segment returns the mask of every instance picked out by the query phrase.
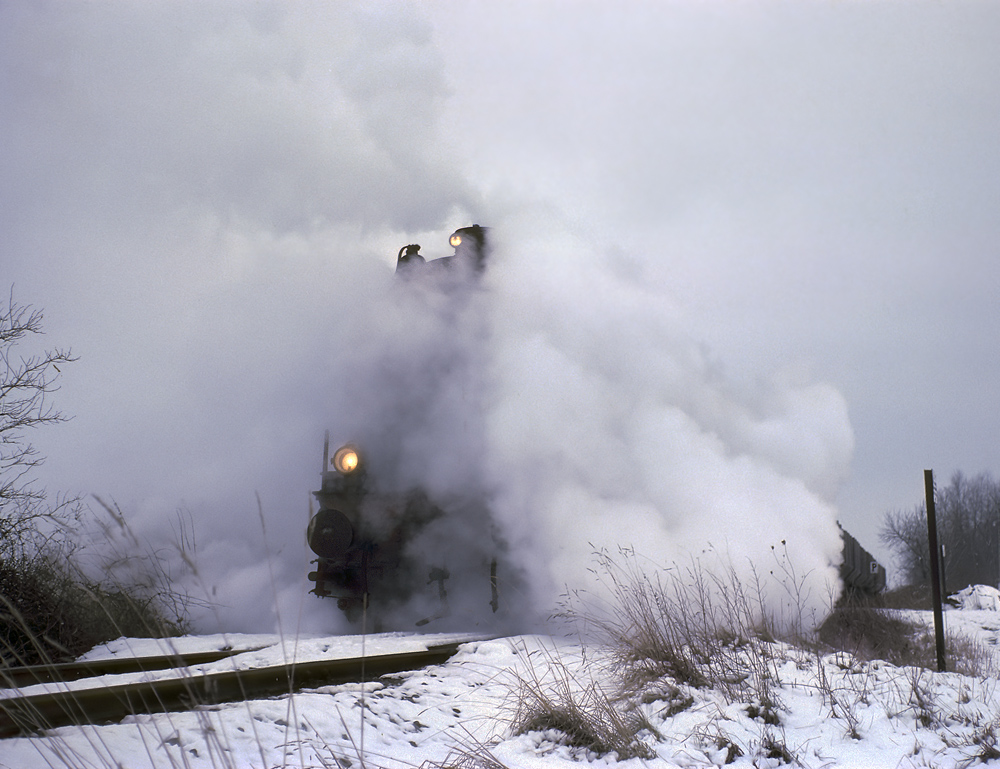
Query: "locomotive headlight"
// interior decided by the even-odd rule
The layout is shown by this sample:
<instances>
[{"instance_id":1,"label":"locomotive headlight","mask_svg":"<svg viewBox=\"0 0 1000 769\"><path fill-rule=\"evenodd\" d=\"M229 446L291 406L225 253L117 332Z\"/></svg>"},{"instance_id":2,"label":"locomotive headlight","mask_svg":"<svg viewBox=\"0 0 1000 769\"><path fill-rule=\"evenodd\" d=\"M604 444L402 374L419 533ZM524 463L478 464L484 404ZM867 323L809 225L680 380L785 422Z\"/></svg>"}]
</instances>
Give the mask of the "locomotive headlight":
<instances>
[{"instance_id":1,"label":"locomotive headlight","mask_svg":"<svg viewBox=\"0 0 1000 769\"><path fill-rule=\"evenodd\" d=\"M339 472L346 475L352 473L359 467L360 459L358 452L353 446L347 445L338 449L331 461L335 469Z\"/></svg>"},{"instance_id":2,"label":"locomotive headlight","mask_svg":"<svg viewBox=\"0 0 1000 769\"><path fill-rule=\"evenodd\" d=\"M462 236L456 233L451 235L449 242L452 247L457 248L461 245L462 241Z\"/></svg>"}]
</instances>

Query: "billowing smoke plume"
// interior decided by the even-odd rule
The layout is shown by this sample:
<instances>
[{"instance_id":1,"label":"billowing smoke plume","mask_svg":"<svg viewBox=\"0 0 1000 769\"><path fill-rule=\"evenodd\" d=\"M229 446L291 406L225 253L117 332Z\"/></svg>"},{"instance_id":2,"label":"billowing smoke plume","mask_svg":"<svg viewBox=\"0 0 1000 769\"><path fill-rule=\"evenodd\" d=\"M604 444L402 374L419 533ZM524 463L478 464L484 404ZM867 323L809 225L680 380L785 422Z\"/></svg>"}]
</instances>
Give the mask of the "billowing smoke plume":
<instances>
[{"instance_id":1,"label":"billowing smoke plume","mask_svg":"<svg viewBox=\"0 0 1000 769\"><path fill-rule=\"evenodd\" d=\"M682 314L665 293L649 287L622 263L628 260L565 230L558 222L535 217L511 227L495 268L495 346L491 365L496 387L489 416L490 472L498 490L496 509L532 574L534 587L549 600L562 589L580 585L595 549L630 548L661 566L699 556L708 568L733 568L743 578L775 571L780 582L793 572L801 582L799 595L811 595L809 605L794 608L822 610L835 588L841 544L831 500L849 464L853 441L843 398L833 388L785 373L750 383L736 382L683 330ZM777 583L770 591L777 612L788 595Z\"/></svg>"},{"instance_id":2,"label":"billowing smoke plume","mask_svg":"<svg viewBox=\"0 0 1000 769\"><path fill-rule=\"evenodd\" d=\"M621 267L621 256L574 235L557 216L509 217L494 228L495 249L483 283L451 293L382 275L377 294L340 338L347 351L332 391L346 396L330 406L328 421L337 442L356 441L370 453L383 490L422 489L453 514L435 535L452 540L447 567L459 585L482 581L480 595L487 596L481 554L503 542L516 577L503 599L519 603L519 617L546 615L562 590L584 586L596 549L632 548L655 565L698 558L707 569L731 568L747 580L775 571L777 582L768 588L778 612L791 593L811 597L794 611L822 610L834 591L841 542L830 501L851 459L852 437L843 400L834 389L784 373L748 384L728 380L720 366L681 328L680 313L667 296L648 287Z\"/></svg>"},{"instance_id":3,"label":"billowing smoke plume","mask_svg":"<svg viewBox=\"0 0 1000 769\"><path fill-rule=\"evenodd\" d=\"M566 115L543 112L551 102L519 106L540 146L514 132L511 146L499 141L487 102L509 113L503 93L534 93L497 62L493 87L453 99L446 61L480 37L435 38L435 27L409 5L342 4L288 6L3 6L1 120L8 129L1 161L12 184L0 191L5 273L18 300L45 308L47 341L72 348L81 360L66 372L56 402L72 419L35 442L48 459L41 482L53 493L95 493L119 504L139 536L159 552L179 537L197 568L190 590L219 608L195 616L203 630L271 630L279 613L285 626L330 631L344 628L333 603L307 595L310 553L303 542L311 491L319 486L323 439L358 441L385 469L378 482L391 490L418 486L453 510L485 510L524 578L518 593L544 616L565 587L582 583L594 548L627 546L662 564L712 547L741 569L768 570L781 540L820 601L841 548L830 502L848 463L852 441L843 401L835 391L790 370L750 382L732 376L698 344L700 336L647 266L649 255L618 252L550 208L510 214L513 204L541 196L572 209L574 195L609 217L607 229L648 215L651 199L641 182L631 198L604 190L628 182L615 169L640 165L613 153L595 168L596 186L577 185L578 155L598 156L609 144L599 124L592 144L562 144ZM416 239L429 257L445 254L450 229L476 222L493 227L496 248L480 287L459 301L406 288L391 273L395 249ZM640 110L604 108L603 63L585 58L602 76L556 99L636 116ZM651 64L613 79L631 84L642 103L663 66ZM490 540L478 511L455 536L458 562L466 542ZM677 113L672 103L640 132L639 149L664 143L660 123ZM681 156L715 157L719 141L691 154L681 142ZM693 228L688 253L703 247L701 228ZM677 124L700 138L698 122ZM579 61L576 47L558 60Z\"/></svg>"}]
</instances>

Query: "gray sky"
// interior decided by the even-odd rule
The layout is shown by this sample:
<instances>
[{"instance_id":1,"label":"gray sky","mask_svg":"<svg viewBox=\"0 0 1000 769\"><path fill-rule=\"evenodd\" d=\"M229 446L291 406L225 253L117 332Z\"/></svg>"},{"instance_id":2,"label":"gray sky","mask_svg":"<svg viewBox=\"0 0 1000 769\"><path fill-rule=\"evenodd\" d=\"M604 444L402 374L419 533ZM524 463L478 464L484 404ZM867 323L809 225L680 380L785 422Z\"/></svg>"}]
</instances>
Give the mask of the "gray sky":
<instances>
[{"instance_id":1,"label":"gray sky","mask_svg":"<svg viewBox=\"0 0 1000 769\"><path fill-rule=\"evenodd\" d=\"M655 529L653 558L727 530L768 541L816 530L805 565L824 560L834 517L875 553L881 515L920 502L924 467L945 483L953 470L997 472L999 311L996 237L1000 228L1000 7L989 3L571 2L378 4L122 3L54 4L15 2L0 6L0 278L16 299L45 309L46 343L70 347L82 358L65 373L56 403L75 420L32 437L49 459L42 480L49 489L114 497L148 533L169 531L175 509L189 510L206 567L207 580L248 630L269 622L260 590L298 592L308 494L318 481L323 430L350 430L384 412L385 360L416 371L434 351L435 323L402 315L388 293L395 250L411 241L443 255L447 233L474 220L495 227L502 239L486 311L495 326L483 360L486 463L512 539L580 537ZM277 578L260 570L260 499ZM579 566L579 547L571 557L548 578L557 583ZM468 445L445 441L460 468ZM608 445L621 457L602 467Z\"/></svg>"}]
</instances>

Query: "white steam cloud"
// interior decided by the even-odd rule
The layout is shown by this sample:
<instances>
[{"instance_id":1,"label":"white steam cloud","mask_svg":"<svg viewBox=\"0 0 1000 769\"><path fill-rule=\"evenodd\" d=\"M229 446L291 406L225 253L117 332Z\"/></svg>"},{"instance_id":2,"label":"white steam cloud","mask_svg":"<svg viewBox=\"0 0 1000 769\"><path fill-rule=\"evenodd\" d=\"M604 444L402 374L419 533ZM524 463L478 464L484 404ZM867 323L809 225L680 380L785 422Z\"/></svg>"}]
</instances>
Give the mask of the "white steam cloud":
<instances>
[{"instance_id":1,"label":"white steam cloud","mask_svg":"<svg viewBox=\"0 0 1000 769\"><path fill-rule=\"evenodd\" d=\"M615 254L570 233L557 222L536 218L511 228L495 268L497 345L492 365L498 388L489 419L492 476L499 490L497 510L526 556L540 589L554 591L579 584L596 548L628 547L662 565L696 556L710 546L743 577L777 567L773 547L785 542L792 564L814 602L803 609L821 610L835 584L841 544L831 499L848 468L853 441L844 400L832 387L780 375L748 387L729 380L693 338L680 331L681 315L670 299L623 271Z\"/></svg>"},{"instance_id":2,"label":"white steam cloud","mask_svg":"<svg viewBox=\"0 0 1000 769\"><path fill-rule=\"evenodd\" d=\"M779 582L794 572L803 583L794 587L811 599L800 610L822 612L835 591L841 544L832 497L848 469L853 440L843 398L832 388L787 371L746 386L732 381L680 327L681 314L668 298L622 270L621 256L578 237L555 215L508 216L493 228L496 245L484 283L467 293L444 294L380 274L367 303L353 305L354 321L339 339L347 351L331 391L344 397L331 402L327 420L337 442L359 441L383 469L382 486L402 490L419 486L447 506L477 497L485 504L528 582L515 586L523 617L531 607L544 617L564 589L583 586L596 549L628 548L664 566L696 556L709 568L732 567L745 579L777 569ZM480 518L457 515L448 522L455 545L449 569L461 580L476 578L460 564L468 542L486 537ZM773 585L774 612L789 597L779 585ZM347 284L337 303L348 303L355 289Z\"/></svg>"},{"instance_id":3,"label":"white steam cloud","mask_svg":"<svg viewBox=\"0 0 1000 769\"><path fill-rule=\"evenodd\" d=\"M597 190L629 181L607 169L640 167L638 160L590 150L608 144L597 115L544 117L548 103L599 104L605 96L645 99L649 90L638 79L622 92L597 78L593 101L562 90L555 101L521 86L536 76L475 58L504 83L453 99L446 54L432 24L410 5L299 4L291 6L50 6L11 3L0 8L2 170L13 183L0 190L5 280L15 284L15 299L45 309L47 341L72 348L81 360L65 372L56 404L75 419L34 441L48 458L42 482L51 492L94 493L119 503L140 535L158 546L176 537L176 509L188 523L199 571L191 590L220 607L197 618L203 630L270 630L277 621L319 631L344 627L332 602L306 596L310 554L304 543L310 492L318 487L323 437L358 441L391 468L380 482L403 489L415 484L458 507L482 500L527 576L524 599L545 614L561 591L584 580L595 548L632 547L658 564L699 554L710 545L740 569L767 570L782 539L816 602L827 600L840 550L833 499L849 467L853 440L842 396L797 369L763 370L753 382L732 376L700 345L698 328L663 284L649 255L612 246L593 229L626 223L637 243L654 206L644 188L610 204ZM458 304L403 287L392 275L392 258L401 244L419 241L428 257L444 254L450 230L475 222L492 227L497 246L480 289ZM508 118L532 127L504 144L495 115L504 86L539 98ZM690 255L703 245L702 223L686 230L682 209L649 227L652 238L670 223ZM560 201L571 211L611 211L618 223L573 219L539 198ZM594 169L595 184L558 183L562 168ZM567 121L595 130L574 134L581 146L560 143ZM660 148L663 136L653 120L640 136ZM605 112L638 118L643 112L625 104ZM724 264L724 242L715 241L711 264ZM474 43L463 36L446 44L454 52ZM672 123L674 112L658 107L656 119ZM484 536L479 523L457 538ZM519 182L504 178L514 159Z\"/></svg>"}]
</instances>

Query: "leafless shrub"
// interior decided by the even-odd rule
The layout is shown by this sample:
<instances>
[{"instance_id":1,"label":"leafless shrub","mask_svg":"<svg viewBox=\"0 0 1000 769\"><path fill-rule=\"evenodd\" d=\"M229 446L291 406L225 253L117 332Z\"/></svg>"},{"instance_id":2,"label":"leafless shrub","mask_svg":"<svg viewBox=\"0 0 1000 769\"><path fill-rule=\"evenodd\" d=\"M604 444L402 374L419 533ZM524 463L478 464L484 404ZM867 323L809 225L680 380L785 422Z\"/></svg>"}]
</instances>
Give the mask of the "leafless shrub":
<instances>
[{"instance_id":1,"label":"leafless shrub","mask_svg":"<svg viewBox=\"0 0 1000 769\"><path fill-rule=\"evenodd\" d=\"M595 625L625 674L626 685L639 686L664 676L700 688L710 684L700 668L708 662L711 651L701 641L714 623L714 617L705 615L714 608L702 602L687 609L689 596L703 598L708 592L701 571L692 571L692 583L688 585L674 573L652 575L635 567L633 553L625 552L623 562L616 561L604 550L597 554L599 572L611 589L610 611L577 592L565 603L560 616L572 620L582 619ZM685 611L678 610L682 603Z\"/></svg>"},{"instance_id":2,"label":"leafless shrub","mask_svg":"<svg viewBox=\"0 0 1000 769\"><path fill-rule=\"evenodd\" d=\"M72 537L51 540L45 547L0 560L0 661L7 665L47 664L72 659L96 645L122 636L137 637L164 637L182 634L188 630L186 618L194 600L178 588L168 567L167 554L150 550L131 532L119 508L106 505L112 522L102 522L106 546L101 552L89 553L73 545Z\"/></svg>"},{"instance_id":3,"label":"leafless shrub","mask_svg":"<svg viewBox=\"0 0 1000 769\"><path fill-rule=\"evenodd\" d=\"M857 740L861 740L861 734L859 730L859 719L853 703L849 701L845 702L841 700L840 695L830 690L829 693L829 699L831 706L831 714L835 717L840 719L845 723L848 736L852 739Z\"/></svg>"},{"instance_id":4,"label":"leafless shrub","mask_svg":"<svg viewBox=\"0 0 1000 769\"><path fill-rule=\"evenodd\" d=\"M68 350L57 349L25 356L15 352L16 346L42 334L42 311L14 302L13 290L5 308L0 307L0 560L16 559L26 552L31 552L50 535L52 523L57 523L74 512L76 500L72 498L57 499L51 504L45 491L34 486L32 473L44 460L26 437L26 431L66 421L66 417L51 405L48 398L58 388L56 383L62 367L76 360Z\"/></svg>"},{"instance_id":5,"label":"leafless shrub","mask_svg":"<svg viewBox=\"0 0 1000 769\"><path fill-rule=\"evenodd\" d=\"M713 761L713 765L729 765L745 755L747 745L741 745L736 742L733 737L720 727L724 720L718 719L713 719L702 724L696 725L691 735L699 745L705 746L714 745L717 752L713 755L709 752L709 759Z\"/></svg>"},{"instance_id":6,"label":"leafless shrub","mask_svg":"<svg viewBox=\"0 0 1000 769\"><path fill-rule=\"evenodd\" d=\"M153 558L136 571L134 552L127 555L135 573L149 578L143 592L135 578L124 582L107 577L107 570L90 577L80 572L74 558L79 525L87 510L76 497L59 497L51 501L45 490L34 487L32 473L44 461L26 437L27 431L66 420L47 400L57 388L61 368L75 360L69 351L58 349L32 354L20 354L15 348L42 333L42 312L15 302L12 294L5 308L0 307L0 663L28 664L74 656L103 640L142 629L148 636L154 624L167 625L153 632L174 631L179 611L163 611L165 602L175 595L156 571L162 562Z\"/></svg>"},{"instance_id":7,"label":"leafless shrub","mask_svg":"<svg viewBox=\"0 0 1000 769\"><path fill-rule=\"evenodd\" d=\"M196 559L195 544L189 529L184 525L183 516L178 512L177 540L168 547L155 547L138 537L129 524L126 515L115 502L107 502L94 496L108 518L93 517L102 535L103 547L95 553L100 588L115 597L113 604L121 605L143 617L142 625L132 624L127 628L120 626L121 634L137 637L157 637L182 634L189 631L188 616L193 608L208 608L208 601L196 597L183 587L181 577L193 570ZM87 576L82 564L77 570L82 579Z\"/></svg>"}]
</instances>

